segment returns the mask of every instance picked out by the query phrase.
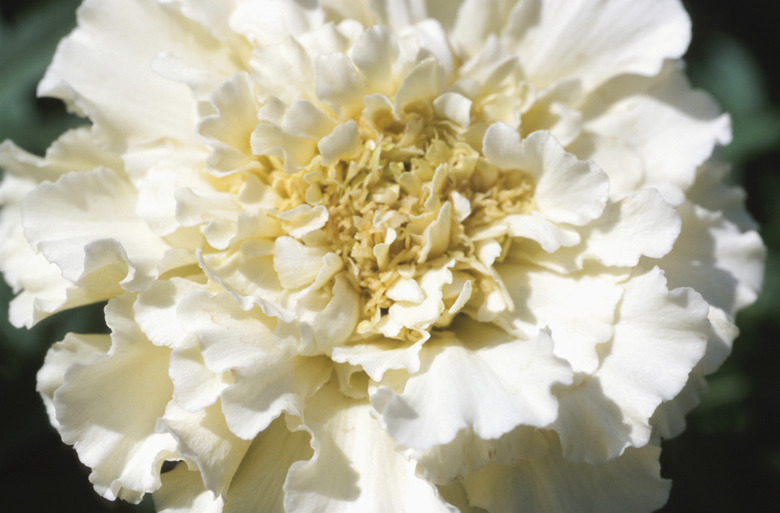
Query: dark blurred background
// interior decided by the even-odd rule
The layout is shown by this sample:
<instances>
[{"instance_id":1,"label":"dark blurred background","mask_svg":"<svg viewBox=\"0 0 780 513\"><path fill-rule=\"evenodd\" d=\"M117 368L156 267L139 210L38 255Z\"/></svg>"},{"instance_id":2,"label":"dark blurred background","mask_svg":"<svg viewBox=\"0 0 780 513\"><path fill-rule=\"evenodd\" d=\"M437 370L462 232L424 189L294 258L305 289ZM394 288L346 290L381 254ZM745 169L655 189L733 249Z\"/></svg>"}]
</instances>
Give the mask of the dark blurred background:
<instances>
[{"instance_id":1,"label":"dark blurred background","mask_svg":"<svg viewBox=\"0 0 780 513\"><path fill-rule=\"evenodd\" d=\"M692 83L712 93L733 119L734 141L723 150L723 157L734 164L733 181L748 190L748 209L761 225L763 238L769 249L764 291L758 302L737 317L741 332L730 359L709 379L710 389L701 396L701 404L689 417L686 433L664 444L661 474L674 481L670 499L662 513L780 512L780 279L776 273L780 256L780 55L780 2L773 0L684 0L694 23L693 42L686 58ZM0 463L0 511L34 513L54 511L153 513L150 499L137 506L106 501L95 494L87 479L88 470L79 463L72 448L64 445L49 424L35 388L35 375L49 346L68 332L104 332L101 304L54 316L30 331L11 328L4 319L11 292L0 283ZM51 140L81 120L67 115L60 101L36 98L34 92L59 39L73 28L78 0L0 0L0 141L9 137L28 150L42 155Z\"/></svg>"}]
</instances>

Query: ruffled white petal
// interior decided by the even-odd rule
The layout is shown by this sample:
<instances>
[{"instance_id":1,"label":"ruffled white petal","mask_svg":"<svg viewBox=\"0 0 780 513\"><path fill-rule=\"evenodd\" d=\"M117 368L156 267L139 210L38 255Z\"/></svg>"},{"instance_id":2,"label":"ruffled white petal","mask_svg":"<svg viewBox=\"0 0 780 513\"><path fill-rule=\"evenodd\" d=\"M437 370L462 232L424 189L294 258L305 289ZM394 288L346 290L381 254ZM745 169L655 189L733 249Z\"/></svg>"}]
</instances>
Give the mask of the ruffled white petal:
<instances>
[{"instance_id":1,"label":"ruffled white petal","mask_svg":"<svg viewBox=\"0 0 780 513\"><path fill-rule=\"evenodd\" d=\"M623 143L636 151L643 164L644 178L641 185L658 187L668 200L673 200L679 195L670 185L686 191L696 179L696 169L709 158L716 145L731 142L731 128L728 116L720 114L713 100L703 92L692 90L678 63L668 64L660 75L652 78L624 77L604 86L594 98L592 105L585 108L585 129L618 142L618 150ZM610 177L623 173L622 167L611 167L608 159L603 162L593 155L597 162ZM612 145L607 139L600 144Z\"/></svg>"},{"instance_id":2,"label":"ruffled white petal","mask_svg":"<svg viewBox=\"0 0 780 513\"><path fill-rule=\"evenodd\" d=\"M569 362L575 372L594 373L600 364L598 346L612 338L617 313L616 309L623 293L613 276L593 276L585 273L565 276L533 267L509 264L500 266L497 271L512 296L515 307L514 311L501 316L506 322L526 333L535 333L546 327L550 329L554 345L553 353Z\"/></svg>"},{"instance_id":3,"label":"ruffled white petal","mask_svg":"<svg viewBox=\"0 0 780 513\"><path fill-rule=\"evenodd\" d=\"M22 211L25 234L31 244L62 269L63 277L75 282L94 272L111 272L110 267L127 268L121 284L130 290L145 286L156 273L155 267L167 248L166 244L153 234L147 225L135 216L135 192L131 185L115 172L105 168L98 168L93 171L67 174L54 183L43 183L26 197Z\"/></svg>"},{"instance_id":4,"label":"ruffled white petal","mask_svg":"<svg viewBox=\"0 0 780 513\"><path fill-rule=\"evenodd\" d=\"M285 510L300 513L344 513L372 511L405 511L425 513L456 513L455 508L440 499L433 485L415 475L414 464L394 450L394 443L370 415L371 408L367 402L348 398L341 394L336 386L332 384L325 387L307 405L301 428L311 433L314 456L310 461L292 464L285 486Z\"/></svg>"},{"instance_id":5,"label":"ruffled white petal","mask_svg":"<svg viewBox=\"0 0 780 513\"><path fill-rule=\"evenodd\" d=\"M169 433L176 439L178 455L196 465L202 477L205 487L216 495L222 495L226 492L250 445L250 441L240 439L229 430L217 404L194 413L186 411L172 401L167 407L165 413L158 423L157 428L158 432Z\"/></svg>"},{"instance_id":6,"label":"ruffled white petal","mask_svg":"<svg viewBox=\"0 0 780 513\"><path fill-rule=\"evenodd\" d=\"M713 306L721 309L731 315L755 301L763 278L766 250L757 232L751 230L744 232L720 213L709 211L699 206L686 203L677 208L683 220L682 231L671 253L660 262L673 286L692 286Z\"/></svg>"},{"instance_id":7,"label":"ruffled white petal","mask_svg":"<svg viewBox=\"0 0 780 513\"><path fill-rule=\"evenodd\" d=\"M609 184L604 173L591 163L579 161L573 155L566 153L560 145L548 132L535 132L522 141L518 132L507 124L497 123L490 126L486 131L483 142L483 151L490 160L504 170L519 170L531 176L536 183L534 198L539 213L551 221L579 225L585 224L600 215L606 203Z\"/></svg>"},{"instance_id":8,"label":"ruffled white petal","mask_svg":"<svg viewBox=\"0 0 780 513\"><path fill-rule=\"evenodd\" d=\"M158 489L161 485L159 474L162 461L175 452L176 442L170 435L155 432L156 420L162 416L172 393L172 386L166 372L169 354L169 349L154 346L138 330L133 320L131 308L132 295L110 301L107 310L107 321L112 330L112 346L107 354L94 357L83 363L74 363L67 372L62 385L55 391L53 401L63 441L74 445L81 461L92 468L90 480L100 494L109 499L120 498L135 502L139 501L143 494Z\"/></svg>"},{"instance_id":9,"label":"ruffled white petal","mask_svg":"<svg viewBox=\"0 0 780 513\"><path fill-rule=\"evenodd\" d=\"M604 356L600 368L580 386L559 394L560 416L551 427L560 435L565 457L570 460L601 463L622 453L626 447L641 447L648 443L651 432L650 418L661 403L673 399L686 384L690 372L704 355L708 332L707 305L693 289L678 288L668 292L662 271L656 268L628 281L618 311L612 341L603 351Z\"/></svg>"},{"instance_id":10,"label":"ruffled white petal","mask_svg":"<svg viewBox=\"0 0 780 513\"><path fill-rule=\"evenodd\" d=\"M161 51L169 52L203 68L225 70L233 68L230 58L202 27L150 0L113 3L89 0L78 11L78 28L59 45L53 61L38 89L39 94L62 98L80 112L89 116L116 147L123 148L126 143L174 135L182 141L194 141L192 127L195 120L195 105L186 86L165 79L154 73L150 64ZM127 23L128 18L135 21L132 26ZM134 30L142 24L144 31Z\"/></svg>"},{"instance_id":11,"label":"ruffled white petal","mask_svg":"<svg viewBox=\"0 0 780 513\"><path fill-rule=\"evenodd\" d=\"M95 356L107 353L111 344L109 335L81 335L68 333L63 340L53 345L46 355L43 365L37 374L37 391L41 394L49 419L53 426L59 427L54 400L54 392L64 384L66 371L74 364L87 362Z\"/></svg>"},{"instance_id":12,"label":"ruffled white petal","mask_svg":"<svg viewBox=\"0 0 780 513\"><path fill-rule=\"evenodd\" d=\"M660 70L665 59L679 58L686 51L690 38L690 22L680 3L674 0L581 0L574 2L567 0L533 0L517 3L502 35L512 49L522 56L522 65L530 80L541 88L570 77L578 77L587 91L614 77L623 74L655 75Z\"/></svg>"},{"instance_id":13,"label":"ruffled white petal","mask_svg":"<svg viewBox=\"0 0 780 513\"><path fill-rule=\"evenodd\" d=\"M552 354L553 342L548 332L541 332L533 338L519 339L497 329L475 325L463 325L452 335L435 337L426 343L421 353L422 371L409 378L401 392L380 385L371 392L371 402L379 414L382 427L401 445L415 449L424 449L452 441L461 429L469 428L481 439L495 439L521 425L544 427L556 420L558 406L551 390L553 386L572 383L572 373L569 365Z\"/></svg>"}]
</instances>

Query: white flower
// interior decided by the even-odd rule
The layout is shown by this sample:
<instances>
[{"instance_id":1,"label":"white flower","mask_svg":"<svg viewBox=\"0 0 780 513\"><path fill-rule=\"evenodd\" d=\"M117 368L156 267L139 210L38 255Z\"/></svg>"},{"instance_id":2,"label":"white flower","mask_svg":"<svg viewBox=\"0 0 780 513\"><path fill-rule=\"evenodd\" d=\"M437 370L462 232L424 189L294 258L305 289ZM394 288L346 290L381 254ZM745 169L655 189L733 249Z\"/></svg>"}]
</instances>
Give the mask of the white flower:
<instances>
[{"instance_id":1,"label":"white flower","mask_svg":"<svg viewBox=\"0 0 780 513\"><path fill-rule=\"evenodd\" d=\"M61 43L39 90L91 119L93 125L65 133L41 159L4 142L0 263L7 280L19 292L10 309L13 324L29 326L57 311L105 299L109 335L69 335L50 350L38 383L52 422L92 472L89 479L103 497L136 501L152 491L160 512L379 512L651 511L665 503L669 485L659 475L659 439L679 433L704 377L720 365L736 335L734 314L755 299L762 277L763 247L735 192L720 183L727 169L711 158L714 147L730 140L730 125L706 95L689 87L679 60L689 41L689 21L678 0L375 1L233 0L86 0L79 11L79 27ZM163 461L181 462L161 476Z\"/></svg>"}]
</instances>

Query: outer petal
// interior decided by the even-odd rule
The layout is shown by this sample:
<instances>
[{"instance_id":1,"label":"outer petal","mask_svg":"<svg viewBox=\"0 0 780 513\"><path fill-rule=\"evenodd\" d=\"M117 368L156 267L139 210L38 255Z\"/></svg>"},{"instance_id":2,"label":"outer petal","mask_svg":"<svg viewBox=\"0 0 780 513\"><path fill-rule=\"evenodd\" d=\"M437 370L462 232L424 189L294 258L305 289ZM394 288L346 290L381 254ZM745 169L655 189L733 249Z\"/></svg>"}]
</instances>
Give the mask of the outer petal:
<instances>
[{"instance_id":1,"label":"outer petal","mask_svg":"<svg viewBox=\"0 0 780 513\"><path fill-rule=\"evenodd\" d=\"M452 441L461 429L470 428L480 439L496 439L520 425L547 426L556 419L558 406L550 389L555 385L572 383L572 373L569 365L552 354L553 343L548 332L541 331L534 339L520 340L498 329L472 323L457 327L454 335L437 337L427 342L421 353L422 367L420 372L408 379L402 393L380 386L371 392L371 402L380 415L380 422L397 443L415 449L424 449Z\"/></svg>"},{"instance_id":2,"label":"outer petal","mask_svg":"<svg viewBox=\"0 0 780 513\"><path fill-rule=\"evenodd\" d=\"M614 267L635 267L642 257L660 258L669 253L680 235L681 223L680 217L673 207L664 201L661 195L655 189L642 189L627 196L615 203L608 204L601 216L581 229L582 242L578 245L562 249L539 263L567 270L581 269L591 260L603 265Z\"/></svg>"},{"instance_id":3,"label":"outer petal","mask_svg":"<svg viewBox=\"0 0 780 513\"><path fill-rule=\"evenodd\" d=\"M173 401L167 407L164 415L156 427L159 432L168 432L176 439L178 454L189 462L194 463L200 472L206 487L218 496L226 492L251 442L236 437L228 428L218 405L214 405L195 413L186 412Z\"/></svg>"},{"instance_id":4,"label":"outer petal","mask_svg":"<svg viewBox=\"0 0 780 513\"><path fill-rule=\"evenodd\" d=\"M0 212L0 267L6 280L19 295L12 301L9 316L12 323L18 327L25 326L30 327L42 319L61 309L98 301L116 294L120 290L115 282L96 287L94 282L81 284L90 286L77 288L74 283L62 277L60 269L34 250L24 235L22 223L22 205L24 197L44 180L55 181L64 174L73 171L87 171L102 165L114 168L122 166L116 156L108 153L96 141L92 130L85 127L66 132L50 146L44 159L32 155L17 147L10 140L0 144L0 166L6 171L0 188L0 203L4 206Z\"/></svg>"},{"instance_id":5,"label":"outer petal","mask_svg":"<svg viewBox=\"0 0 780 513\"><path fill-rule=\"evenodd\" d=\"M93 171L67 174L54 183L43 183L26 197L23 207L23 220L26 235L33 246L41 250L46 257L60 267L66 280L77 281L83 278L86 273L95 271L90 266L90 260L99 262L100 267L129 265L130 269L123 285L128 288L142 287L156 273L155 266L162 258L167 247L149 228L146 224L135 216L135 190L115 172L105 168L98 168Z\"/></svg>"},{"instance_id":6,"label":"outer petal","mask_svg":"<svg viewBox=\"0 0 780 513\"><path fill-rule=\"evenodd\" d=\"M523 461L512 467L492 464L468 476L464 484L471 504L485 508L492 513L514 513L521 511L553 513L648 513L661 507L667 499L671 482L660 479L659 448L650 445L637 449L628 449L624 455L603 464L574 463L564 459L555 437L551 435L548 455L542 458Z\"/></svg>"},{"instance_id":7,"label":"outer petal","mask_svg":"<svg viewBox=\"0 0 780 513\"><path fill-rule=\"evenodd\" d=\"M162 475L162 487L154 493L154 501L157 513L223 513L223 500L204 487L200 474L196 471L189 471L186 465L180 463L172 470Z\"/></svg>"},{"instance_id":8,"label":"outer petal","mask_svg":"<svg viewBox=\"0 0 780 513\"><path fill-rule=\"evenodd\" d=\"M66 372L74 363L85 363L97 355L103 355L110 349L111 341L109 335L83 335L68 333L63 340L53 345L47 353L42 367L37 374L37 390L41 395L51 424L55 427L60 427L56 415L56 409L53 401L55 391L63 385Z\"/></svg>"},{"instance_id":9,"label":"outer petal","mask_svg":"<svg viewBox=\"0 0 780 513\"><path fill-rule=\"evenodd\" d=\"M651 429L649 420L660 403L674 398L686 384L689 374L704 354L708 332L707 305L693 290L681 288L668 292L663 274L657 268L645 274L631 279L626 283L611 344L604 351L604 358L598 371L577 388L559 393L560 415L552 427L560 436L565 456L568 460L601 463L622 453L629 446L640 447L648 443Z\"/></svg>"},{"instance_id":10,"label":"outer petal","mask_svg":"<svg viewBox=\"0 0 780 513\"><path fill-rule=\"evenodd\" d=\"M121 0L114 2L87 0L78 11L78 28L59 45L53 62L39 86L38 94L71 100L79 111L88 115L118 147L122 148L128 142L174 135L181 140L194 142L195 134L193 130L195 107L186 85L169 81L153 73L151 64L160 52L166 51L203 68L232 71L229 55L222 54L223 49L203 28L170 9L150 0L139 1ZM135 30L134 26L144 26L144 31ZM128 18L134 20L133 26L127 23Z\"/></svg>"},{"instance_id":11,"label":"outer petal","mask_svg":"<svg viewBox=\"0 0 780 513\"><path fill-rule=\"evenodd\" d=\"M232 479L229 488L222 496L216 497L204 488L200 476L196 473L187 471L185 465L180 465L171 472L163 475L163 486L155 495L155 505L160 513L245 513L249 511L259 511L271 513L283 513L283 484L290 467L294 462L309 458L312 453L306 434L302 432L291 432L285 425L284 420L280 418L275 421L252 441Z\"/></svg>"},{"instance_id":12,"label":"outer petal","mask_svg":"<svg viewBox=\"0 0 780 513\"><path fill-rule=\"evenodd\" d=\"M107 321L112 330L112 347L108 354L95 357L85 363L75 363L67 372L62 386L55 392L53 401L63 441L74 445L81 461L92 468L90 479L99 493L109 499L119 498L137 502L145 492L152 491L160 487L159 471L163 460L174 453L176 445L175 440L168 434L154 433L157 418L162 416L166 405L171 398L172 388L167 372L169 349L155 347L136 329L131 310L132 295L110 301L107 310Z\"/></svg>"},{"instance_id":13,"label":"outer petal","mask_svg":"<svg viewBox=\"0 0 780 513\"><path fill-rule=\"evenodd\" d=\"M615 76L622 74L655 75L660 69L665 59L681 57L687 48L690 38L690 20L677 0L582 0L574 2L567 0L529 0L529 2L518 2L503 34L504 39L522 58L522 65L531 81L539 87L545 87L565 78L576 77L581 79L587 91Z\"/></svg>"},{"instance_id":14,"label":"outer petal","mask_svg":"<svg viewBox=\"0 0 780 513\"><path fill-rule=\"evenodd\" d=\"M592 104L585 107L585 129L603 137L602 143L609 144L610 139L619 143L616 147L620 151L620 143L627 145L636 151L643 164L644 172L643 185L654 186L662 191L666 199L678 203L678 193L668 188L670 184L684 191L692 185L696 177L696 169L710 157L715 145L728 143L731 138L730 119L725 115L721 115L717 106L706 93L692 90L678 63L668 64L659 76L651 79L640 77L623 77L605 85L592 99ZM608 166L610 162L605 160L602 167L609 176L618 175L623 172L622 168ZM591 158L591 155L579 155L583 158Z\"/></svg>"},{"instance_id":15,"label":"outer petal","mask_svg":"<svg viewBox=\"0 0 780 513\"><path fill-rule=\"evenodd\" d=\"M686 203L677 208L683 220L682 231L672 251L658 264L666 271L671 286L692 286L713 306L719 308L731 315L755 301L763 278L766 250L757 232L751 230L744 232L720 213L709 211L699 206Z\"/></svg>"},{"instance_id":16,"label":"outer petal","mask_svg":"<svg viewBox=\"0 0 780 513\"><path fill-rule=\"evenodd\" d=\"M476 437L471 429L462 430L452 442L421 451L409 450L402 451L406 456L419 463L418 472L422 471L425 477L436 484L446 484L463 481L467 475L493 462L511 466L524 459L536 459L544 456L547 451L547 438L543 431L531 426L520 426L497 439L487 440Z\"/></svg>"},{"instance_id":17,"label":"outer petal","mask_svg":"<svg viewBox=\"0 0 780 513\"><path fill-rule=\"evenodd\" d=\"M371 408L367 402L350 399L341 394L334 383L323 388L307 405L302 427L311 433L314 456L310 461L292 464L285 486L285 510L300 513L362 513L368 511L438 513L456 513L455 509L440 499L433 485L415 475L413 462L408 461L393 449L394 442L377 424L371 415Z\"/></svg>"}]
</instances>

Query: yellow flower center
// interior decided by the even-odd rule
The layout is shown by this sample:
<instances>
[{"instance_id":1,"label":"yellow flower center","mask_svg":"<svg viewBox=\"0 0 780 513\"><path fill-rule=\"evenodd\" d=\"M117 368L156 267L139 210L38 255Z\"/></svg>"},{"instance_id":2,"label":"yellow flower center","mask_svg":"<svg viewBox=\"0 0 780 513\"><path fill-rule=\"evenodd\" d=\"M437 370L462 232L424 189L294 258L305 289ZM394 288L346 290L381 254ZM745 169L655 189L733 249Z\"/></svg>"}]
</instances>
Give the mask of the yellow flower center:
<instances>
[{"instance_id":1,"label":"yellow flower center","mask_svg":"<svg viewBox=\"0 0 780 513\"><path fill-rule=\"evenodd\" d=\"M362 297L362 321L358 331L370 332L395 301L388 292L401 279L418 281L431 270L447 267L453 272L467 273L477 287L494 280L489 266L480 259L479 250L491 225L510 214L528 214L533 206L533 182L521 172L502 172L479 152L480 138L447 120L424 111L408 114L403 121L384 119L380 121L361 118L358 124L361 144L356 156L325 167L319 155L306 167L293 174L277 169L270 174L272 187L282 200L278 208L283 212L304 204L327 207L328 221L322 229L330 246L329 250L342 258L351 281ZM457 293L443 298L443 310L450 311L459 297ZM490 239L500 244L505 255L510 241L506 235ZM444 315L435 325L446 326L452 319L452 315Z\"/></svg>"}]
</instances>

